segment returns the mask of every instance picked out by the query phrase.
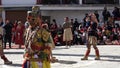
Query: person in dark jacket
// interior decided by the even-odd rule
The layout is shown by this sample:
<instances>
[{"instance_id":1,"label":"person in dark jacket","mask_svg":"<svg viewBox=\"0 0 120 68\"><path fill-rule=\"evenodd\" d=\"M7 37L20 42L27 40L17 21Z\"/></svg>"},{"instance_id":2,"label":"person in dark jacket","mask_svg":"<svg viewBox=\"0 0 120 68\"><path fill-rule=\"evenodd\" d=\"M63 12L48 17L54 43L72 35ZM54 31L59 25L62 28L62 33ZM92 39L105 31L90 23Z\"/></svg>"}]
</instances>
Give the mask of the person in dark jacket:
<instances>
[{"instance_id":1,"label":"person in dark jacket","mask_svg":"<svg viewBox=\"0 0 120 68\"><path fill-rule=\"evenodd\" d=\"M11 24L9 20L6 20L5 25L3 28L4 28L4 48L6 48L6 43L9 42L9 48L11 48L11 43L12 31L12 22Z\"/></svg>"},{"instance_id":2,"label":"person in dark jacket","mask_svg":"<svg viewBox=\"0 0 120 68\"><path fill-rule=\"evenodd\" d=\"M104 7L104 9L102 13L103 17L104 24L105 23L109 20L108 19L111 15L109 11L108 12L107 7Z\"/></svg>"},{"instance_id":3,"label":"person in dark jacket","mask_svg":"<svg viewBox=\"0 0 120 68\"><path fill-rule=\"evenodd\" d=\"M117 20L120 16L120 11L118 7L114 7L114 9L112 13L114 17L114 20Z\"/></svg>"},{"instance_id":4,"label":"person in dark jacket","mask_svg":"<svg viewBox=\"0 0 120 68\"><path fill-rule=\"evenodd\" d=\"M1 58L4 62L4 64L12 64L12 61L9 61L7 57L5 55L3 49L3 28L1 24L0 27L0 56ZM0 19L0 21L1 21L1 20Z\"/></svg>"}]
</instances>

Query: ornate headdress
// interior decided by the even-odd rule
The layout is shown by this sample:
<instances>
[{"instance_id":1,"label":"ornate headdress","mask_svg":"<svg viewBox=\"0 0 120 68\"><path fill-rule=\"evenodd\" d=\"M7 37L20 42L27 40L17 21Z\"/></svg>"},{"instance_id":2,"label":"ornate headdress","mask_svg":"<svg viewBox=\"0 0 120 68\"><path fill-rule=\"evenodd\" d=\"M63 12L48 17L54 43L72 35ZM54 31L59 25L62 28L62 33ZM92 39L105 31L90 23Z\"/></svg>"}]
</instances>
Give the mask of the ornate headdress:
<instances>
[{"instance_id":1,"label":"ornate headdress","mask_svg":"<svg viewBox=\"0 0 120 68\"><path fill-rule=\"evenodd\" d=\"M27 19L31 26L34 26L32 25L37 26L41 23L41 21L40 16L41 18L40 10L39 6L33 6L32 9L32 11L28 11L27 18Z\"/></svg>"}]
</instances>

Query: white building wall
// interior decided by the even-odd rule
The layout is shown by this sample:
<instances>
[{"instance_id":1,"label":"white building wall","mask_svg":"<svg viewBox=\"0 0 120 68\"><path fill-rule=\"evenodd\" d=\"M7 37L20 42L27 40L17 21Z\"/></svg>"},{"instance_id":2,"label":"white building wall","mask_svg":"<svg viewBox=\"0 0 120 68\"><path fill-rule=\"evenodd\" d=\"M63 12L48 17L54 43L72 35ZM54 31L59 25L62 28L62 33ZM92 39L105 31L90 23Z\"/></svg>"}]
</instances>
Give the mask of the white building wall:
<instances>
[{"instance_id":1,"label":"white building wall","mask_svg":"<svg viewBox=\"0 0 120 68\"><path fill-rule=\"evenodd\" d=\"M5 22L5 11L2 11L2 14L3 22Z\"/></svg>"},{"instance_id":2,"label":"white building wall","mask_svg":"<svg viewBox=\"0 0 120 68\"><path fill-rule=\"evenodd\" d=\"M94 12L94 10L98 10L99 9L100 18L99 16L100 20L102 17L101 12L103 8L99 7L100 8L96 7L93 8L92 6L91 8L87 7L83 7L79 8L77 6L76 9L77 9L79 10L75 10L75 8L76 7L74 7L69 8L68 6L68 10L66 6L65 8L63 7L61 8L63 8L65 9L55 10L56 9L55 7L54 10L50 10L51 9L49 6L47 9L50 9L45 11L44 7L43 6L42 15L45 16L51 16L51 22L52 20L52 19L56 19L57 23L59 24L63 24L64 20L65 17L69 17L71 19L77 18L79 23L80 22L81 22L86 12L87 13ZM2 0L2 4L5 5L9 5L7 6L12 5L35 5L36 4L36 0ZM5 12L3 12L3 16L5 19ZM82 0L79 0L79 3L82 4ZM110 8L110 11L114 10L112 9L114 8ZM67 10L63 10L66 9L67 9ZM52 9L54 8L52 7L52 8ZM41 8L42 10L42 7Z\"/></svg>"},{"instance_id":3,"label":"white building wall","mask_svg":"<svg viewBox=\"0 0 120 68\"><path fill-rule=\"evenodd\" d=\"M79 0L79 4L82 5L82 0Z\"/></svg>"},{"instance_id":4,"label":"white building wall","mask_svg":"<svg viewBox=\"0 0 120 68\"><path fill-rule=\"evenodd\" d=\"M53 11L41 11L41 15L44 16L51 16L51 12Z\"/></svg>"},{"instance_id":5,"label":"white building wall","mask_svg":"<svg viewBox=\"0 0 120 68\"><path fill-rule=\"evenodd\" d=\"M83 19L81 18L84 17L85 12L83 11L53 11L51 14L51 21L52 19L56 19L56 20L58 24L63 24L64 20L65 17L69 17L69 19L73 19L77 18L79 22Z\"/></svg>"},{"instance_id":6,"label":"white building wall","mask_svg":"<svg viewBox=\"0 0 120 68\"><path fill-rule=\"evenodd\" d=\"M2 5L27 5L36 4L36 0L2 0Z\"/></svg>"},{"instance_id":7,"label":"white building wall","mask_svg":"<svg viewBox=\"0 0 120 68\"><path fill-rule=\"evenodd\" d=\"M64 21L65 16L66 17L70 17L68 18L73 19L77 18L79 23L82 22L82 21L84 17L86 12L87 13L94 12L94 10L89 11L91 10L86 10L72 11L64 11L60 10L62 11L42 11L42 15L45 16L51 16L51 22L52 20L52 19L56 19L56 21L58 25L61 24L62 25ZM99 9L99 13L100 17L98 18L102 18L101 12L102 12L102 10L100 11Z\"/></svg>"},{"instance_id":8,"label":"white building wall","mask_svg":"<svg viewBox=\"0 0 120 68\"><path fill-rule=\"evenodd\" d=\"M70 17L68 18L73 19L77 18L79 23L82 22L84 17L86 13L90 13L96 11L94 10L76 10L78 11L72 10L65 10L67 11L63 10L57 11L53 10L55 11L42 11L42 15L45 16L51 16L51 21L52 23L52 19L56 19L56 21L58 25L61 24L62 25L64 21L65 16L66 17ZM98 10L99 15L99 19L102 20L103 20L102 11L104 10ZM113 9L107 9L110 11L110 12L112 16L112 13Z\"/></svg>"}]
</instances>

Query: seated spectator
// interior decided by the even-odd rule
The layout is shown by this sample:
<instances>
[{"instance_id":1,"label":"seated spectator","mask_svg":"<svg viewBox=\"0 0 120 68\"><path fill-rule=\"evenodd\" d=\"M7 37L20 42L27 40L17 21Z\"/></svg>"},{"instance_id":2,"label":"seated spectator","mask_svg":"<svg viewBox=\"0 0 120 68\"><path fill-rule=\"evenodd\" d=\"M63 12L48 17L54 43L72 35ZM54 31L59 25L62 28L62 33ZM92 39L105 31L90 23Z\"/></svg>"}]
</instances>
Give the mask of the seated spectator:
<instances>
[{"instance_id":1,"label":"seated spectator","mask_svg":"<svg viewBox=\"0 0 120 68\"><path fill-rule=\"evenodd\" d=\"M113 40L112 43L114 45L120 45L120 42L117 40Z\"/></svg>"},{"instance_id":2,"label":"seated spectator","mask_svg":"<svg viewBox=\"0 0 120 68\"><path fill-rule=\"evenodd\" d=\"M106 45L112 45L112 41L109 39L108 38L105 42Z\"/></svg>"}]
</instances>

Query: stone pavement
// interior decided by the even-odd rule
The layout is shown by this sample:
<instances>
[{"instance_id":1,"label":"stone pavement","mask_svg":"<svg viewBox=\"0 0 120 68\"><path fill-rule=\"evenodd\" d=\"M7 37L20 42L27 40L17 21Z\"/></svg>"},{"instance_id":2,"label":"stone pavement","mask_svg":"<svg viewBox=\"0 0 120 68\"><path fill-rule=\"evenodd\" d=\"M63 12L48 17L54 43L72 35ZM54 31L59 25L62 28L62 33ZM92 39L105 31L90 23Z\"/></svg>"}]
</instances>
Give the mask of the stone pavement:
<instances>
[{"instance_id":1,"label":"stone pavement","mask_svg":"<svg viewBox=\"0 0 120 68\"><path fill-rule=\"evenodd\" d=\"M118 45L98 45L99 51L100 49L101 60L94 60L95 56L94 49L92 48L90 55L88 59L89 60L83 60L85 61L81 60L81 59L85 53L86 49L86 46L84 45L75 45L73 46L68 49L65 48L65 46L57 46L53 51L53 56L55 56L58 60L59 58L59 61L55 63L51 63L51 68L120 68L120 46ZM0 68L21 68L21 67L23 60L23 55L22 57L24 50L25 49L17 49L13 48L15 49L6 49L4 50L5 54L7 57L9 59L14 62L13 63L12 65L5 65L3 64L3 60L0 59Z\"/></svg>"}]
</instances>

